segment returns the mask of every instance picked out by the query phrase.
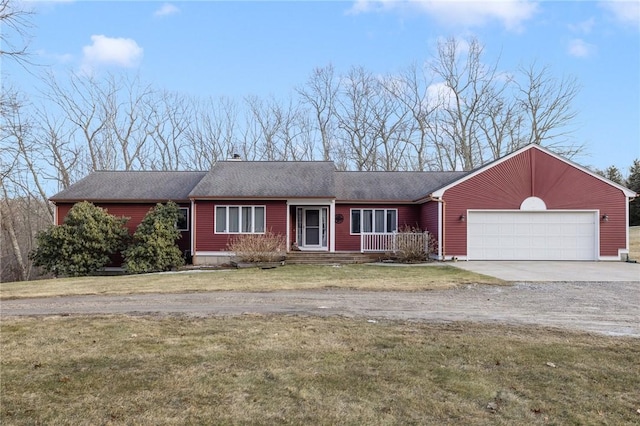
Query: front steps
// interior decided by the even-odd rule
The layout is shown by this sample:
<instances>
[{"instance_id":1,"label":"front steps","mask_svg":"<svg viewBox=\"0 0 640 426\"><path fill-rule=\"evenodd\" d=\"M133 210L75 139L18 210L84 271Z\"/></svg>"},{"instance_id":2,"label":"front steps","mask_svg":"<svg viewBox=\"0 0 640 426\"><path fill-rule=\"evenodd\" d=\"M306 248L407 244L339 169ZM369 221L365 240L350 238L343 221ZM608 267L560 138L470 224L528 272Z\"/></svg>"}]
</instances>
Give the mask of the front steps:
<instances>
[{"instance_id":1,"label":"front steps","mask_svg":"<svg viewBox=\"0 0 640 426\"><path fill-rule=\"evenodd\" d=\"M384 253L371 253L349 252L304 251L294 251L287 253L285 262L285 264L351 264L376 262L384 258Z\"/></svg>"}]
</instances>

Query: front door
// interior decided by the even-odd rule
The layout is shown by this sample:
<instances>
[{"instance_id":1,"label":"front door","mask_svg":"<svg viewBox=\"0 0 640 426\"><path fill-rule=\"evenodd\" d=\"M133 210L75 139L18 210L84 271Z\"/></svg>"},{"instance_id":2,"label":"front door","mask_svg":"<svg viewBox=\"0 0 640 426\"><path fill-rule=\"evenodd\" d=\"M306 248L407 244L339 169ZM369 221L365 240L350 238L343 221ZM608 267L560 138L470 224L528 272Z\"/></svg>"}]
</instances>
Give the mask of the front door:
<instances>
[{"instance_id":1,"label":"front door","mask_svg":"<svg viewBox=\"0 0 640 426\"><path fill-rule=\"evenodd\" d=\"M304 245L311 247L316 247L320 245L320 209L305 209L304 220Z\"/></svg>"},{"instance_id":2,"label":"front door","mask_svg":"<svg viewBox=\"0 0 640 426\"><path fill-rule=\"evenodd\" d=\"M297 214L298 222L298 240L300 249L316 249L325 250L327 247L327 221L328 209L325 207L300 207Z\"/></svg>"}]
</instances>

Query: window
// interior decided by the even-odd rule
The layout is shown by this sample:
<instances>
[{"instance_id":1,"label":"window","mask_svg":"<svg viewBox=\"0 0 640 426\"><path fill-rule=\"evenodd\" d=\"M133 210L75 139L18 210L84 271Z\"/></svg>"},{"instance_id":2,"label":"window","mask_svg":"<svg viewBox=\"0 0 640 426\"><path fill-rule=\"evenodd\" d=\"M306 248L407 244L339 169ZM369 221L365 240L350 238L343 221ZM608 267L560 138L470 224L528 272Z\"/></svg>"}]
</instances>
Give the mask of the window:
<instances>
[{"instance_id":1,"label":"window","mask_svg":"<svg viewBox=\"0 0 640 426\"><path fill-rule=\"evenodd\" d=\"M359 210L352 210L351 213L351 232L355 234L359 234L361 231L361 211Z\"/></svg>"},{"instance_id":2,"label":"window","mask_svg":"<svg viewBox=\"0 0 640 426\"><path fill-rule=\"evenodd\" d=\"M215 233L264 233L265 229L265 206L216 206L215 213Z\"/></svg>"},{"instance_id":3,"label":"window","mask_svg":"<svg viewBox=\"0 0 640 426\"><path fill-rule=\"evenodd\" d=\"M368 233L394 233L397 229L397 209L351 209L351 234Z\"/></svg>"},{"instance_id":4,"label":"window","mask_svg":"<svg viewBox=\"0 0 640 426\"><path fill-rule=\"evenodd\" d=\"M182 231L188 231L189 229L189 209L187 208L180 208L179 210L179 214L178 218L176 222L176 226L177 230Z\"/></svg>"}]
</instances>

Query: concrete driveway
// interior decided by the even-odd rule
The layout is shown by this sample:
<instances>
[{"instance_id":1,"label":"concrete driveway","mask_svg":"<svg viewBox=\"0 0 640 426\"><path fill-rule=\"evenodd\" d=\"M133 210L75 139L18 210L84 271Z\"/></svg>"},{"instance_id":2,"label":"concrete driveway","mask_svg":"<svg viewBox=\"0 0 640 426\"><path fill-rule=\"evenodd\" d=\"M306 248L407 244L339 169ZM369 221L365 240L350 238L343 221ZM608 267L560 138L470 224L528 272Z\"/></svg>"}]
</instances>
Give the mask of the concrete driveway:
<instances>
[{"instance_id":1,"label":"concrete driveway","mask_svg":"<svg viewBox=\"0 0 640 426\"><path fill-rule=\"evenodd\" d=\"M640 291L640 263L614 262L547 261L460 261L451 265L463 269L513 282L543 282L547 281L578 282L638 282Z\"/></svg>"}]
</instances>

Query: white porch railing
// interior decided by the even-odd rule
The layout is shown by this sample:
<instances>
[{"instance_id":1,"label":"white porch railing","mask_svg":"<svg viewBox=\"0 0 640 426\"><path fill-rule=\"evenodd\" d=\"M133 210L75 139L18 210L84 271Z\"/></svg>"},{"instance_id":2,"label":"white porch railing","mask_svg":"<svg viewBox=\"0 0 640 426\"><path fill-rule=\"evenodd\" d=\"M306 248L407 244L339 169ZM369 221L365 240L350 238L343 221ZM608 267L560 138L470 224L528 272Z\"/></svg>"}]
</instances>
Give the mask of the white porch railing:
<instances>
[{"instance_id":1,"label":"white porch railing","mask_svg":"<svg viewBox=\"0 0 640 426\"><path fill-rule=\"evenodd\" d=\"M395 253L403 247L421 245L427 254L429 252L428 241L429 241L428 232L424 232L420 233L361 233L361 252L390 252Z\"/></svg>"}]
</instances>

